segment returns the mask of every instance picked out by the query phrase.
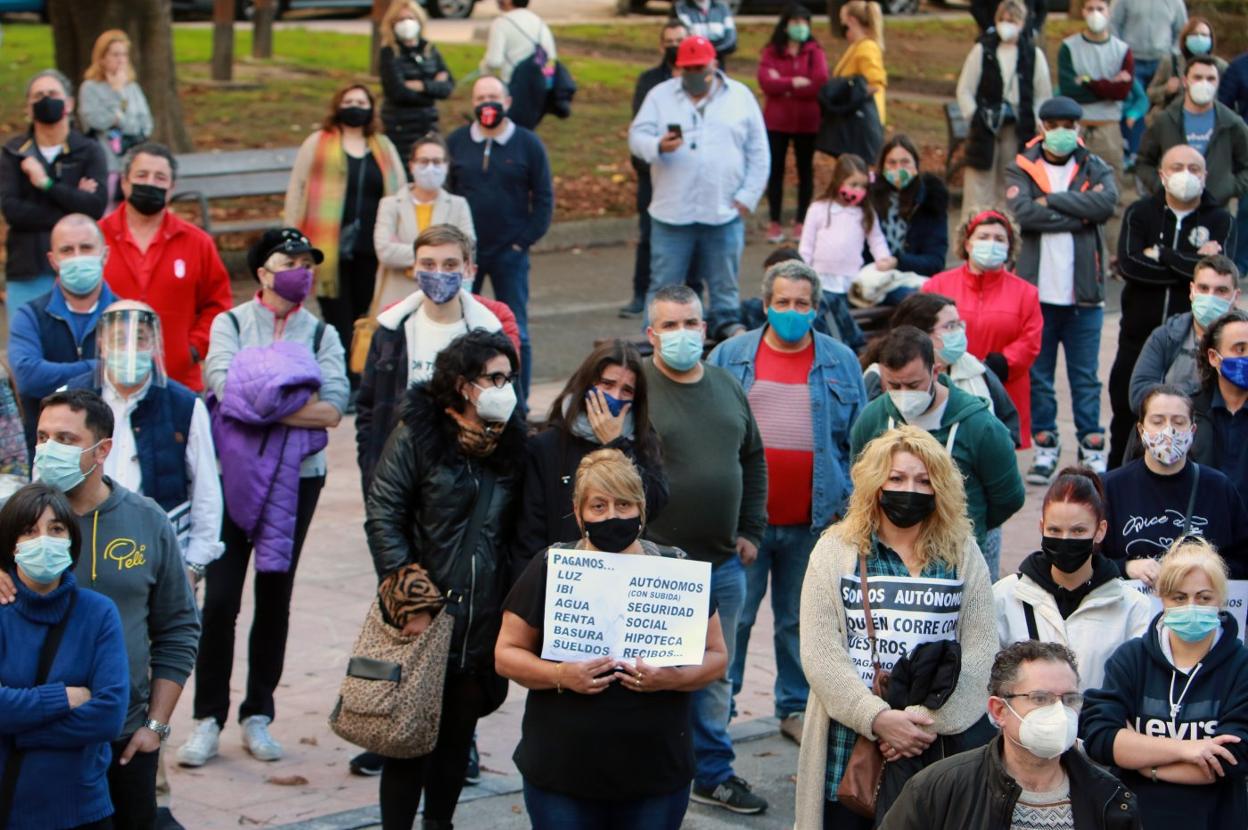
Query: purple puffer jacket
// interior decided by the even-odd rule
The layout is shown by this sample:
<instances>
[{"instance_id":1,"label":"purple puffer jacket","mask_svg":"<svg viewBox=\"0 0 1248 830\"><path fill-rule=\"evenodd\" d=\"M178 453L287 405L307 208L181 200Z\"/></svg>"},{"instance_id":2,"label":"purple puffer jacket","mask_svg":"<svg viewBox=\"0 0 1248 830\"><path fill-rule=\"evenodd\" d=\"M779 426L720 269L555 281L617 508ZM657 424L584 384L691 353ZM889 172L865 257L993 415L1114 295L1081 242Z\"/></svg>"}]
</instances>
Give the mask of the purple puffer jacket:
<instances>
[{"instance_id":1,"label":"purple puffer jacket","mask_svg":"<svg viewBox=\"0 0 1248 830\"><path fill-rule=\"evenodd\" d=\"M296 520L301 460L324 449L328 443L327 430L292 427L279 423L305 405L322 384L320 366L305 344L279 341L269 346L244 348L233 357L227 376L223 399L213 408L212 433L221 462L224 500L231 519L249 535L254 547L257 572L285 572L290 569Z\"/></svg>"}]
</instances>

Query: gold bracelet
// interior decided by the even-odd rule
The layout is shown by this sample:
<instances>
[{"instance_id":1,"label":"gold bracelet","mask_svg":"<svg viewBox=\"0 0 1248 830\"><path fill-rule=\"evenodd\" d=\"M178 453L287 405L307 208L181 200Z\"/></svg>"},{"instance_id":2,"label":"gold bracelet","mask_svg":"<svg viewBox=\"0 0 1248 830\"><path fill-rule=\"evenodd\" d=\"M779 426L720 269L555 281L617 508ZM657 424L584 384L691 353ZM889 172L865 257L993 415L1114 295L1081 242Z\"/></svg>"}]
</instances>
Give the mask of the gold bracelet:
<instances>
[{"instance_id":1,"label":"gold bracelet","mask_svg":"<svg viewBox=\"0 0 1248 830\"><path fill-rule=\"evenodd\" d=\"M561 662L556 663L555 679L556 689L557 693L562 694L561 671L564 664Z\"/></svg>"}]
</instances>

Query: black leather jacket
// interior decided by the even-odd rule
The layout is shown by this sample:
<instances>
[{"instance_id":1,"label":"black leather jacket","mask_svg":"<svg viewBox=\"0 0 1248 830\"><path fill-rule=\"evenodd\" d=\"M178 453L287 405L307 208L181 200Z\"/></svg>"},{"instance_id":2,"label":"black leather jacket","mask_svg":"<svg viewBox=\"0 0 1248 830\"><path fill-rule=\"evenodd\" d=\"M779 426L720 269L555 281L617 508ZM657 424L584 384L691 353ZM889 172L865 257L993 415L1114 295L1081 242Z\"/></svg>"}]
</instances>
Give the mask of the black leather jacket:
<instances>
[{"instance_id":1,"label":"black leather jacket","mask_svg":"<svg viewBox=\"0 0 1248 830\"><path fill-rule=\"evenodd\" d=\"M422 39L415 48L399 46L381 48L379 71L383 89L381 115L387 137L395 144L405 164L409 161L410 147L415 140L437 129L439 118L437 104L450 96L454 89L454 82L448 67L436 47ZM424 91L412 90L405 85L405 81L423 81ZM435 76L444 71L448 73L447 80L435 80Z\"/></svg>"},{"instance_id":2,"label":"black leather jacket","mask_svg":"<svg viewBox=\"0 0 1248 830\"><path fill-rule=\"evenodd\" d=\"M450 656L451 669L468 673L492 672L494 646L501 620L501 606L508 583L506 541L512 537L523 458L524 432L519 414L514 414L493 454L483 459L468 457L459 450L454 421L443 412L422 383L410 390L395 428L375 468L367 502L365 527L370 550L379 579L411 562L420 564L447 600L447 610L456 617ZM460 549L472 514L481 476L487 464L497 476L490 504L475 550L468 554Z\"/></svg>"},{"instance_id":3,"label":"black leather jacket","mask_svg":"<svg viewBox=\"0 0 1248 830\"><path fill-rule=\"evenodd\" d=\"M957 754L931 765L910 780L879 826L881 830L929 830L933 828L957 828L961 830L1008 830L1021 788L1005 769L1001 756L1003 736L999 735L983 748ZM1069 778L1074 824L1080 830L1138 830L1141 826L1136 796L1110 774L1093 763L1076 747L1063 754L1060 758Z\"/></svg>"}]
</instances>

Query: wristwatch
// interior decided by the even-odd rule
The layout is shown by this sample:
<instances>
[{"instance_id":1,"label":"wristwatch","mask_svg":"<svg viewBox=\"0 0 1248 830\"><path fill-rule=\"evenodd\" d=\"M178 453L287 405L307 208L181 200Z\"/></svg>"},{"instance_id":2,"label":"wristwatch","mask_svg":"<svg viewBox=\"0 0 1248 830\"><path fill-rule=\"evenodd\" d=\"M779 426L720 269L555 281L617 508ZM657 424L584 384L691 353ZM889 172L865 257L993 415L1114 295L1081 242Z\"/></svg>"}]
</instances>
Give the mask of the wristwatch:
<instances>
[{"instance_id":1,"label":"wristwatch","mask_svg":"<svg viewBox=\"0 0 1248 830\"><path fill-rule=\"evenodd\" d=\"M149 719L142 725L146 728L156 733L160 738L162 742L167 740L171 733L171 725L153 719Z\"/></svg>"}]
</instances>

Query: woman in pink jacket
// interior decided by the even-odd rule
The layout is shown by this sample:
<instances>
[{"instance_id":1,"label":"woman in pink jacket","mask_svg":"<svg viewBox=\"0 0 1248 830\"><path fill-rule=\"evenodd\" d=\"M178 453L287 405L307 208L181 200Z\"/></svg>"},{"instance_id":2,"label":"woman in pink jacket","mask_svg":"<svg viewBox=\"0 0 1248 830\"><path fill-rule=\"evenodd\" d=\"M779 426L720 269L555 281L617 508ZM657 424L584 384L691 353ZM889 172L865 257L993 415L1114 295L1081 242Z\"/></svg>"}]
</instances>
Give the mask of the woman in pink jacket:
<instances>
[{"instance_id":1,"label":"woman in pink jacket","mask_svg":"<svg viewBox=\"0 0 1248 830\"><path fill-rule=\"evenodd\" d=\"M1008 270L1007 263L1013 261L1016 248L1016 235L1008 219L1000 212L989 210L972 217L960 232L956 249L966 261L961 267L936 274L921 289L954 298L960 316L966 323L967 351L979 359L998 376L1019 413L1022 448L1030 447L1030 369L1040 350L1043 325L1037 288Z\"/></svg>"},{"instance_id":2,"label":"woman in pink jacket","mask_svg":"<svg viewBox=\"0 0 1248 830\"><path fill-rule=\"evenodd\" d=\"M780 224L788 145L793 143L798 179L798 205L792 238L800 240L802 224L813 193L813 153L821 115L816 93L828 79L828 67L824 51L811 34L811 12L795 1L784 10L769 42L762 50L757 78L766 98L764 114L771 154L771 172L767 191L770 217L768 241L774 243L783 241L785 236Z\"/></svg>"}]
</instances>

